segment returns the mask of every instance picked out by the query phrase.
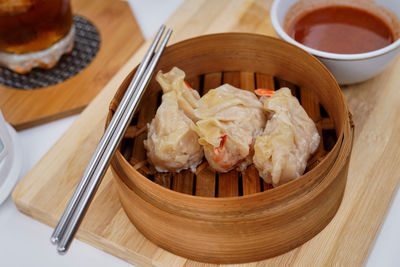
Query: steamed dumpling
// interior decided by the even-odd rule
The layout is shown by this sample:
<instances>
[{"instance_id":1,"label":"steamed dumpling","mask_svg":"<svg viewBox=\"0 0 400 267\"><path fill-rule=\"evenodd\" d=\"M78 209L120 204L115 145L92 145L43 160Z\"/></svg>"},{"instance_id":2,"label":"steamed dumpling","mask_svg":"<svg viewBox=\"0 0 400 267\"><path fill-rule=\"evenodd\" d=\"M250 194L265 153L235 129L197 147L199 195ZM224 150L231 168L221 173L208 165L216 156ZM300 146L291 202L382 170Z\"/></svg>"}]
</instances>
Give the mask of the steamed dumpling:
<instances>
[{"instance_id":1,"label":"steamed dumpling","mask_svg":"<svg viewBox=\"0 0 400 267\"><path fill-rule=\"evenodd\" d=\"M164 94L173 91L175 92L178 105L181 110L193 121L198 121L194 113L194 109L198 107L198 101L200 98L199 93L191 88L184 80L185 76L185 73L177 67L173 67L170 72L164 74L161 71L157 74L156 79L161 86Z\"/></svg>"},{"instance_id":2,"label":"steamed dumpling","mask_svg":"<svg viewBox=\"0 0 400 267\"><path fill-rule=\"evenodd\" d=\"M154 165L157 171L162 172L177 172L189 168L194 172L197 166L201 163L203 156L203 150L198 141L199 135L193 130L194 124L191 118L194 118L194 109L197 105L198 99L200 98L197 92L186 85L184 81L185 74L177 68L173 68L169 73L163 74L159 72L156 78L162 87L164 93L162 97L162 102L157 111L155 117L148 126L148 136L144 143L145 148L147 151L147 157L150 163Z\"/></svg>"},{"instance_id":3,"label":"steamed dumpling","mask_svg":"<svg viewBox=\"0 0 400 267\"><path fill-rule=\"evenodd\" d=\"M226 172L238 166L244 170L252 161L253 144L256 136L261 133L266 121L265 115L261 104L258 100L254 93L236 88L228 84L223 85L210 91L202 97L198 103L199 107L195 111L195 116L200 119L197 121L195 129L199 136L199 143L203 146L205 156L211 167L220 172Z\"/></svg>"},{"instance_id":4,"label":"steamed dumpling","mask_svg":"<svg viewBox=\"0 0 400 267\"><path fill-rule=\"evenodd\" d=\"M289 88L281 88L274 93L271 97L265 98L264 104L264 108L270 115L270 119L267 123L264 131L262 135L257 137L254 146L254 163L259 172L259 174L267 183L271 183L275 186L282 184L299 177L303 174L308 160L310 156L318 147L320 139L316 126L299 103L296 97L292 96Z\"/></svg>"}]
</instances>

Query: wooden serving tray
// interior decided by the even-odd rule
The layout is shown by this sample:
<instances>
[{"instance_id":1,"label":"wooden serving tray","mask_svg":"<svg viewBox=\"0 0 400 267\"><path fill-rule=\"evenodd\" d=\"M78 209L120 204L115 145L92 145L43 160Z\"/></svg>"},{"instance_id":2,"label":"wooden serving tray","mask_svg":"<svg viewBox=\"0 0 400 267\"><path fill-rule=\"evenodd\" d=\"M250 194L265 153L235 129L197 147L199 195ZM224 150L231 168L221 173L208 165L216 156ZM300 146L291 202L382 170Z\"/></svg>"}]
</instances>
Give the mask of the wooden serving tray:
<instances>
[{"instance_id":1,"label":"wooden serving tray","mask_svg":"<svg viewBox=\"0 0 400 267\"><path fill-rule=\"evenodd\" d=\"M397 149L400 145L400 128L398 104L400 100L399 88L400 78L397 74L400 69L400 60L396 61L380 75L364 83L343 88L343 92L353 112L356 129L345 194L340 208L331 223L315 237L300 247L280 256L259 262L246 264L241 266L361 266L366 258L394 194L400 179L399 173L400 160ZM48 225L55 226L88 162L103 131L109 103L123 79L138 64L148 46L148 42L121 69L62 137L19 184L12 195L19 210ZM165 251L144 238L130 222L121 206L109 171L103 181L77 233L78 238L127 261L142 266L212 266L182 258ZM207 33L234 31L245 31L270 35L275 35L268 19L271 1L259 0L253 1L243 0L231 1L191 0L184 3L168 21L168 25L174 28L173 42Z\"/></svg>"},{"instance_id":2,"label":"wooden serving tray","mask_svg":"<svg viewBox=\"0 0 400 267\"><path fill-rule=\"evenodd\" d=\"M0 85L0 107L6 120L19 130L31 127L80 112L84 109L109 81L124 63L128 60L144 41L140 30L127 2L120 0L71 0L72 9L74 14L82 15L91 21L99 31L101 39L100 48L94 60L78 74L62 83L39 89L27 90L16 89Z\"/></svg>"}]
</instances>

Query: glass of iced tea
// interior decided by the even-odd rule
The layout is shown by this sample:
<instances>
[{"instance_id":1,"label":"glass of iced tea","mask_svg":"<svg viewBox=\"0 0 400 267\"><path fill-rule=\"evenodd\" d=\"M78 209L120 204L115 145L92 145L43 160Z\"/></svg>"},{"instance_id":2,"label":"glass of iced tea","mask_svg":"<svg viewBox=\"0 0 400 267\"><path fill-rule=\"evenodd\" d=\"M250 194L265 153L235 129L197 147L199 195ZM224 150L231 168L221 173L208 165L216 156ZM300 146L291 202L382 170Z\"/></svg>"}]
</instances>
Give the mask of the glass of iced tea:
<instances>
[{"instance_id":1,"label":"glass of iced tea","mask_svg":"<svg viewBox=\"0 0 400 267\"><path fill-rule=\"evenodd\" d=\"M0 0L0 64L9 68L19 73L24 73L29 72L33 67L49 68L53 67L62 55L71 51L73 47L74 35L73 19L70 4L70 0Z\"/></svg>"}]
</instances>

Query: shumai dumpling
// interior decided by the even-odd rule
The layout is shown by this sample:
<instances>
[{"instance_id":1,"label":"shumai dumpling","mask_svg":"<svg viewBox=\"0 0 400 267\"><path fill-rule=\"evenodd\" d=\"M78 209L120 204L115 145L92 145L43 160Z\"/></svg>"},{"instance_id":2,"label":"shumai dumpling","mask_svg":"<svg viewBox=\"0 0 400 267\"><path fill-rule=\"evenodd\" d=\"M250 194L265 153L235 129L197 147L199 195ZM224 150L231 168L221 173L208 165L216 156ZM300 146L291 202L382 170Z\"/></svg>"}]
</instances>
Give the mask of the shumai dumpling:
<instances>
[{"instance_id":1,"label":"shumai dumpling","mask_svg":"<svg viewBox=\"0 0 400 267\"><path fill-rule=\"evenodd\" d=\"M226 172L238 166L240 169L244 169L252 162L253 150L253 145L256 135L261 134L266 121L262 105L254 93L236 88L228 84L225 84L215 89L212 89L199 100L199 107L195 110L195 114L199 119L196 124L196 130L199 136L199 143L203 146L205 156L211 167L220 172Z\"/></svg>"},{"instance_id":2,"label":"shumai dumpling","mask_svg":"<svg viewBox=\"0 0 400 267\"><path fill-rule=\"evenodd\" d=\"M262 135L257 137L254 146L255 151L253 161L261 176L266 182L276 186L282 184L299 177L303 174L306 167L307 161L312 153L317 149L320 139L316 126L295 97L291 95L290 89L286 88L281 88L275 92L272 96L265 98L264 104L264 108L270 115L270 119L267 123L264 131Z\"/></svg>"},{"instance_id":3,"label":"shumai dumpling","mask_svg":"<svg viewBox=\"0 0 400 267\"><path fill-rule=\"evenodd\" d=\"M198 107L198 101L200 98L199 93L195 90L193 90L184 80L185 76L185 72L176 67L173 67L170 72L166 73L158 72L156 79L161 86L164 94L173 91L176 93L178 106L193 122L198 121L194 113L194 109Z\"/></svg>"},{"instance_id":4,"label":"shumai dumpling","mask_svg":"<svg viewBox=\"0 0 400 267\"><path fill-rule=\"evenodd\" d=\"M163 89L162 103L157 110L156 114L152 121L148 126L148 133L147 140L144 141L144 145L147 152L147 157L150 163L154 165L157 171L162 172L177 172L189 168L194 172L197 166L201 163L203 156L203 150L198 141L199 135L193 130L194 123L185 111L189 114L193 114L193 107L196 107L199 96L197 92L186 85L183 79L185 75L181 70L174 68L170 72L165 74L159 73L156 78L160 83Z\"/></svg>"}]
</instances>

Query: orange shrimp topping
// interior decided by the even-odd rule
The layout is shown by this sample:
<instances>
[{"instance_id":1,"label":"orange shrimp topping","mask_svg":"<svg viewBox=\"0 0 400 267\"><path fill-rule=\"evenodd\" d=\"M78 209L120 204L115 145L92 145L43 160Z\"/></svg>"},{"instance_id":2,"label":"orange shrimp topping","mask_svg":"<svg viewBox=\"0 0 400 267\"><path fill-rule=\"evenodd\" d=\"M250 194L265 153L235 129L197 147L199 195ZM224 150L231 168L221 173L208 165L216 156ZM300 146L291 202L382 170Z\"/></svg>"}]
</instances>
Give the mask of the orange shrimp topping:
<instances>
[{"instance_id":1,"label":"orange shrimp topping","mask_svg":"<svg viewBox=\"0 0 400 267\"><path fill-rule=\"evenodd\" d=\"M227 136L226 134L220 137L221 139L220 144L218 148L215 148L220 152L222 150L224 145L226 141Z\"/></svg>"},{"instance_id":2,"label":"orange shrimp topping","mask_svg":"<svg viewBox=\"0 0 400 267\"><path fill-rule=\"evenodd\" d=\"M214 149L214 153L213 158L216 162L220 162L223 158L225 154L225 151L223 154L222 152L224 145L226 141L227 136L226 134L220 137L221 139L219 147L215 147Z\"/></svg>"},{"instance_id":3,"label":"orange shrimp topping","mask_svg":"<svg viewBox=\"0 0 400 267\"><path fill-rule=\"evenodd\" d=\"M269 97L273 95L275 92L275 91L262 88L258 88L260 89L256 89L255 92L256 95L261 96Z\"/></svg>"},{"instance_id":4,"label":"orange shrimp topping","mask_svg":"<svg viewBox=\"0 0 400 267\"><path fill-rule=\"evenodd\" d=\"M249 144L249 152L251 152L253 143L254 143L254 137L252 137L252 139L250 143Z\"/></svg>"},{"instance_id":5,"label":"orange shrimp topping","mask_svg":"<svg viewBox=\"0 0 400 267\"><path fill-rule=\"evenodd\" d=\"M185 80L184 82L188 88L193 90L193 88L191 88L191 87Z\"/></svg>"}]
</instances>

